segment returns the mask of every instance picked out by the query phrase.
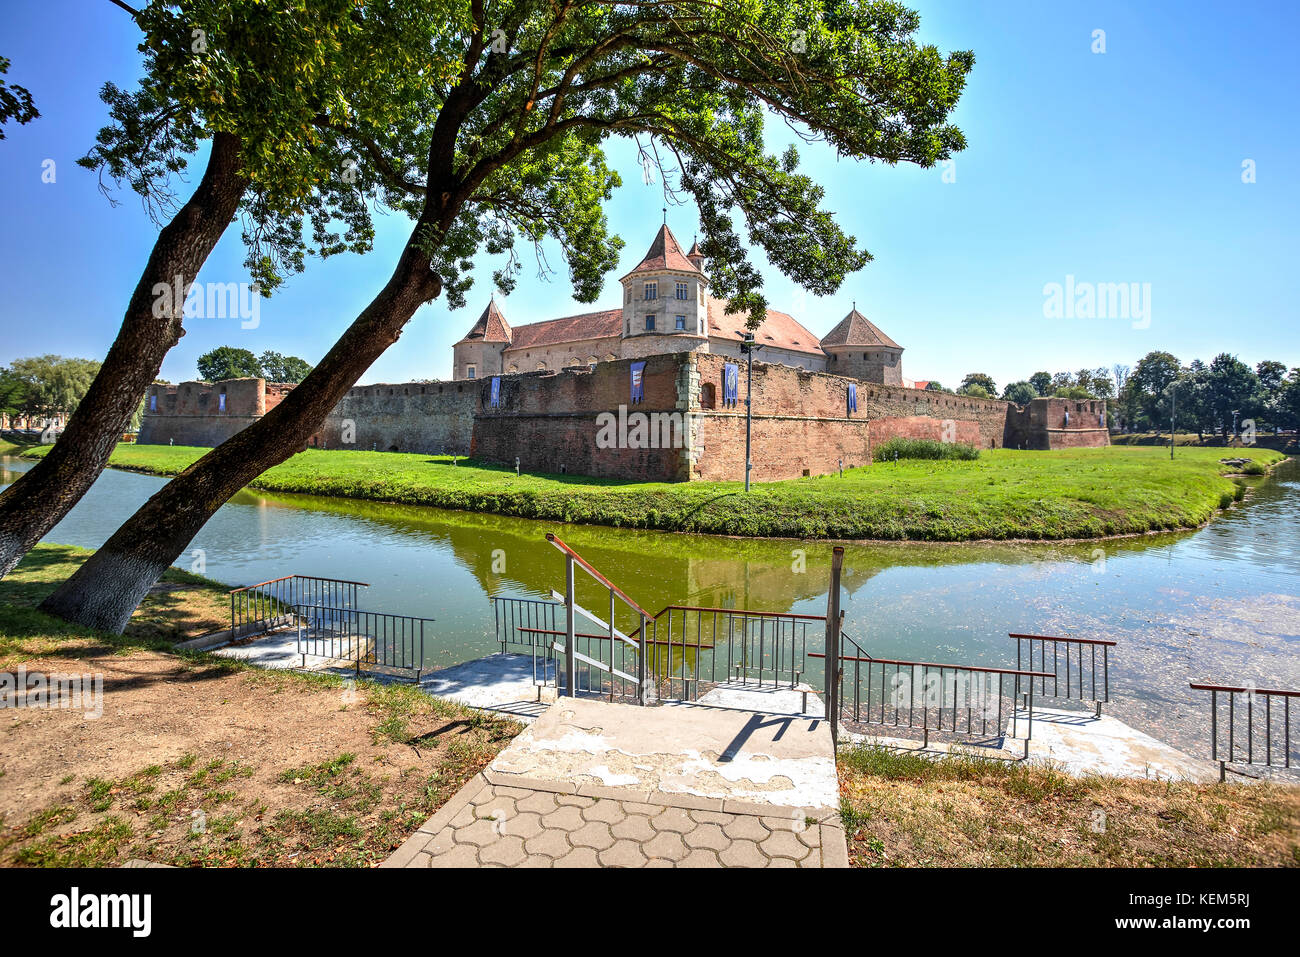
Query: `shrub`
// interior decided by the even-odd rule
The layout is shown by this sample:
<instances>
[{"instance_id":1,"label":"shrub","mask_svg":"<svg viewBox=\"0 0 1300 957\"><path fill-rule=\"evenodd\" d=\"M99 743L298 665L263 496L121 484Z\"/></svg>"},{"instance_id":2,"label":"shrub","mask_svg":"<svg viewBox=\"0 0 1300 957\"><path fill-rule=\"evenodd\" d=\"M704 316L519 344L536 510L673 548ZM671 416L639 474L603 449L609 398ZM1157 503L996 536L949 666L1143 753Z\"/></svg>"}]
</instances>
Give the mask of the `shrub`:
<instances>
[{"instance_id":1,"label":"shrub","mask_svg":"<svg viewBox=\"0 0 1300 957\"><path fill-rule=\"evenodd\" d=\"M979 450L972 445L960 443L944 442L928 439L911 439L896 437L883 442L872 450L873 462L893 461L895 457L905 459L973 460L979 458Z\"/></svg>"},{"instance_id":2,"label":"shrub","mask_svg":"<svg viewBox=\"0 0 1300 957\"><path fill-rule=\"evenodd\" d=\"M1252 460L1246 463L1241 469L1242 474L1255 476L1267 474L1267 469L1262 463Z\"/></svg>"}]
</instances>

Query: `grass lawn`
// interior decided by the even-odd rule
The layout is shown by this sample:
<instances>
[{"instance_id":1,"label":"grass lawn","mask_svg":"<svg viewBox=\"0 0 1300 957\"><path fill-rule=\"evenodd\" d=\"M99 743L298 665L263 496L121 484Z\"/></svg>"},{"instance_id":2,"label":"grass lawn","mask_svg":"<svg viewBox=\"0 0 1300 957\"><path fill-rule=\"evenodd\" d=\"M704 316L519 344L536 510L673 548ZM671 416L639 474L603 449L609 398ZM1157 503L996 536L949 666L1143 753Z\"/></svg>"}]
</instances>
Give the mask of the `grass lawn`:
<instances>
[{"instance_id":1,"label":"grass lawn","mask_svg":"<svg viewBox=\"0 0 1300 957\"><path fill-rule=\"evenodd\" d=\"M901 461L849 470L843 475L758 484L747 496L740 482L638 483L570 476L515 474L513 469L420 454L307 450L260 476L252 485L263 490L358 498L607 526L751 536L898 540L1045 539L1084 538L1200 526L1244 492L1217 460L1230 455L1224 448L1184 448L1172 462L1164 448L1116 447L1045 452L986 449L976 461ZM206 449L122 444L113 453L111 465L159 475L176 475L203 454ZM1268 465L1284 458L1277 452L1257 448L1230 452ZM26 454L44 455L43 446Z\"/></svg>"},{"instance_id":2,"label":"grass lawn","mask_svg":"<svg viewBox=\"0 0 1300 957\"><path fill-rule=\"evenodd\" d=\"M227 624L226 587L172 568L142 604L122 637L87 631L42 614L32 607L90 553L65 545L39 545L0 585L0 671L103 675L103 716L87 719L82 709L22 707L0 714L0 866L114 866L134 858L181 865L369 866L381 861L502 749L521 728L403 686L347 681L337 677L259 670L227 658L172 651L172 643Z\"/></svg>"},{"instance_id":3,"label":"grass lawn","mask_svg":"<svg viewBox=\"0 0 1300 957\"><path fill-rule=\"evenodd\" d=\"M839 764L842 815L852 865L869 867L916 866L1250 867L1300 866L1300 788L1267 783L1189 784L1106 777L1075 778L1046 766L1027 766L975 757L933 761L914 754L864 746L841 753Z\"/></svg>"}]
</instances>

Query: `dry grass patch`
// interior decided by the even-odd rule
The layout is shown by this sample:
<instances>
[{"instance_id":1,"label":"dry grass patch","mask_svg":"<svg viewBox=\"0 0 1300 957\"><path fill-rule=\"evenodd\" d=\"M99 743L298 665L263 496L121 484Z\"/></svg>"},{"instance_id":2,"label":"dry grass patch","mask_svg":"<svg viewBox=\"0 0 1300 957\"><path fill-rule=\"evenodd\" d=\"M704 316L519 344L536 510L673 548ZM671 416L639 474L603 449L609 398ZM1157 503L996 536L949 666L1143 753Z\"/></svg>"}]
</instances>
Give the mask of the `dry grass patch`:
<instances>
[{"instance_id":1,"label":"dry grass patch","mask_svg":"<svg viewBox=\"0 0 1300 957\"><path fill-rule=\"evenodd\" d=\"M842 810L852 863L857 866L1122 866L1127 867L1300 866L1300 788L1273 784L1191 784L1102 777L1075 778L1051 767L960 756L936 760L911 753L864 746L841 753L839 770Z\"/></svg>"}]
</instances>

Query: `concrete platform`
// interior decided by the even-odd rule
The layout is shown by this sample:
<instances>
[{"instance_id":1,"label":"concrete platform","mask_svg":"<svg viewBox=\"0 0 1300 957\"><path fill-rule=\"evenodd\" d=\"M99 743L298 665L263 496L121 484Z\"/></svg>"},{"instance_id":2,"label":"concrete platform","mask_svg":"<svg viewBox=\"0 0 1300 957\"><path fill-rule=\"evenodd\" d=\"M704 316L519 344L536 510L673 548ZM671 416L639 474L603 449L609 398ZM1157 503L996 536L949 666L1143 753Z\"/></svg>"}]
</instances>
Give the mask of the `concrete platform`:
<instances>
[{"instance_id":1,"label":"concrete platform","mask_svg":"<svg viewBox=\"0 0 1300 957\"><path fill-rule=\"evenodd\" d=\"M1033 736L1030 740L1027 759L1032 762L1049 763L1074 776L1094 774L1122 777L1203 782L1218 781L1218 768L1213 763L1194 758L1110 716L1097 717L1090 712L1035 707L1033 714ZM841 729L841 742L876 745L903 750L923 751L938 758L950 753L973 754L1011 761L1026 760L1023 739L1012 739L1009 733L980 742L945 743L932 740L924 749L920 740Z\"/></svg>"},{"instance_id":2,"label":"concrete platform","mask_svg":"<svg viewBox=\"0 0 1300 957\"><path fill-rule=\"evenodd\" d=\"M505 715L525 723L530 723L546 710L549 705L539 699L538 681L544 679L554 682L556 678L554 662L538 661L535 675L532 655L499 653L428 673L422 676L419 687L427 693L473 707Z\"/></svg>"},{"instance_id":3,"label":"concrete platform","mask_svg":"<svg viewBox=\"0 0 1300 957\"><path fill-rule=\"evenodd\" d=\"M825 710L820 696L809 686L801 685L794 687L769 685L760 687L754 681L744 682L736 681L719 685L704 694L695 702L672 702L687 706L704 706L776 714L803 715L824 718Z\"/></svg>"},{"instance_id":4,"label":"concrete platform","mask_svg":"<svg viewBox=\"0 0 1300 957\"><path fill-rule=\"evenodd\" d=\"M645 707L566 697L551 706L384 863L384 867L847 867L848 854L838 810L838 787L829 725L820 717L764 714L706 705Z\"/></svg>"}]
</instances>

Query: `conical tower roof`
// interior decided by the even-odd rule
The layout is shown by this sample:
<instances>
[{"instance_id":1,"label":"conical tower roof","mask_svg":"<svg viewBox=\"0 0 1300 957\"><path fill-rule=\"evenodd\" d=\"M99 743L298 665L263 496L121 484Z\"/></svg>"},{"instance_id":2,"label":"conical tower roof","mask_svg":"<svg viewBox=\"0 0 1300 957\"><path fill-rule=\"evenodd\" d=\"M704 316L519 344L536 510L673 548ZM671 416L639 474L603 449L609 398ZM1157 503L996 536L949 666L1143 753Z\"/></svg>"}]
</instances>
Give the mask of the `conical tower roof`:
<instances>
[{"instance_id":1,"label":"conical tower roof","mask_svg":"<svg viewBox=\"0 0 1300 957\"><path fill-rule=\"evenodd\" d=\"M642 273L671 270L702 274L698 268L689 260L669 228L665 224L660 229L642 261L622 279Z\"/></svg>"},{"instance_id":2,"label":"conical tower roof","mask_svg":"<svg viewBox=\"0 0 1300 957\"><path fill-rule=\"evenodd\" d=\"M461 341L479 340L489 342L511 342L513 337L512 331L503 314L493 298L473 326L466 334Z\"/></svg>"},{"instance_id":3,"label":"conical tower roof","mask_svg":"<svg viewBox=\"0 0 1300 957\"><path fill-rule=\"evenodd\" d=\"M901 350L902 348L854 307L836 326L821 339L821 346L879 346Z\"/></svg>"}]
</instances>

